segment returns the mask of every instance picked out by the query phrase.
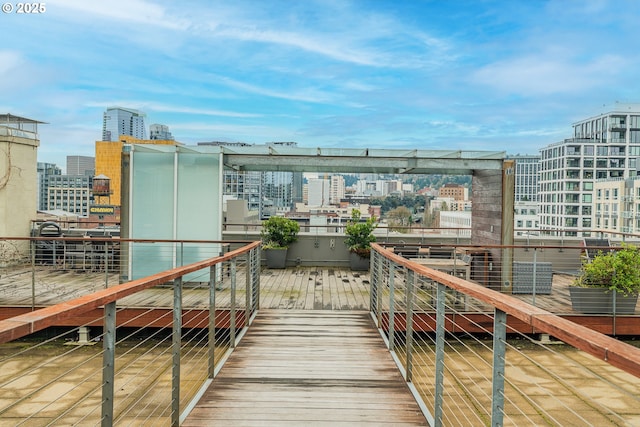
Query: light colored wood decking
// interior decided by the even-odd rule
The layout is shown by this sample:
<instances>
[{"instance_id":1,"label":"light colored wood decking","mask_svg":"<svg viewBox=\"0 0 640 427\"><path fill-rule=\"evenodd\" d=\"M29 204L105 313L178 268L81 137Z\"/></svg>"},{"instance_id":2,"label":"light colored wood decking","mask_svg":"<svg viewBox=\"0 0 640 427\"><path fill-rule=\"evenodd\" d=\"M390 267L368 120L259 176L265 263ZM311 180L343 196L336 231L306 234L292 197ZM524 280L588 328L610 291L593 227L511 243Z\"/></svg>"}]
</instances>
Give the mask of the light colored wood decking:
<instances>
[{"instance_id":1,"label":"light colored wood decking","mask_svg":"<svg viewBox=\"0 0 640 427\"><path fill-rule=\"evenodd\" d=\"M260 312L249 330L202 398L182 425L191 426L227 425L232 426L317 426L324 425L341 426L368 425L423 426L426 421L367 313L363 312L331 311L268 310Z\"/></svg>"},{"instance_id":2,"label":"light colored wood decking","mask_svg":"<svg viewBox=\"0 0 640 427\"><path fill-rule=\"evenodd\" d=\"M355 272L348 268L330 267L295 267L284 269L261 269L260 308L267 309L346 310L369 310L370 272ZM30 307L32 303L32 280L35 288L35 305L41 307L63 302L105 288L105 273L57 270L39 265L33 273L29 267L11 271L2 271L0 275L0 307ZM514 297L555 314L576 314L572 311L568 287L574 277L567 274L553 274L553 287L550 295L518 294ZM171 308L173 301L173 292L170 286L152 288L118 301L118 307L155 308ZM183 307L208 309L208 290L205 283L198 287L187 285L183 293ZM230 278L226 276L216 296L218 308L228 307L230 299ZM239 267L237 275L238 292L236 299L238 310L243 308L245 300L244 292L245 270ZM492 311L490 307L469 301L468 310ZM396 288L400 291L404 277L401 270L396 270ZM109 275L108 285L118 284L118 275ZM419 296L417 301L430 301ZM389 304L383 299L383 305ZM421 308L428 309L428 304Z\"/></svg>"}]
</instances>

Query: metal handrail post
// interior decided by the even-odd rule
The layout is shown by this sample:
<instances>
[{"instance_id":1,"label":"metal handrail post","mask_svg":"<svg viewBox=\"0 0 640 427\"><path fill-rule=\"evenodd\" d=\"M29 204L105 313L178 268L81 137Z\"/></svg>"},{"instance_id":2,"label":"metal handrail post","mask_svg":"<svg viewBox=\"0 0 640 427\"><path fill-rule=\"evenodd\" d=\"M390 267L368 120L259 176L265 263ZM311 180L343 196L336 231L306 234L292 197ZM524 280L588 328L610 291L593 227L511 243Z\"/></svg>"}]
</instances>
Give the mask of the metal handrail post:
<instances>
[{"instance_id":1,"label":"metal handrail post","mask_svg":"<svg viewBox=\"0 0 640 427\"><path fill-rule=\"evenodd\" d=\"M210 272L209 295L209 311L208 334L208 378L214 378L215 374L215 332L216 310L215 304L216 302L216 283L217 277L216 273L217 267L221 264L216 264L209 267Z\"/></svg>"},{"instance_id":2,"label":"metal handrail post","mask_svg":"<svg viewBox=\"0 0 640 427\"><path fill-rule=\"evenodd\" d=\"M251 281L252 275L251 276L252 266L252 251L246 252L245 281L245 328L248 328L251 320L252 308L252 285L251 287L252 279Z\"/></svg>"},{"instance_id":3,"label":"metal handrail post","mask_svg":"<svg viewBox=\"0 0 640 427\"><path fill-rule=\"evenodd\" d=\"M435 385L434 408L434 427L442 427L444 386L444 382L445 330L445 319L446 286L438 282L436 297L436 340L435 363Z\"/></svg>"},{"instance_id":4,"label":"metal handrail post","mask_svg":"<svg viewBox=\"0 0 640 427\"><path fill-rule=\"evenodd\" d=\"M412 358L413 336L413 308L414 290L415 274L413 270L408 270L407 273L406 296L406 317L405 321L406 325L406 337L405 341L406 351L406 367L405 378L407 382L412 382Z\"/></svg>"},{"instance_id":5,"label":"metal handrail post","mask_svg":"<svg viewBox=\"0 0 640 427\"><path fill-rule=\"evenodd\" d=\"M236 340L236 259L235 257L231 259L231 281L230 310L230 344L231 348L235 348Z\"/></svg>"},{"instance_id":6,"label":"metal handrail post","mask_svg":"<svg viewBox=\"0 0 640 427\"><path fill-rule=\"evenodd\" d=\"M172 376L171 425L174 427L179 427L180 421L180 369L182 317L182 276L175 279L173 283L174 293L172 344Z\"/></svg>"},{"instance_id":7,"label":"metal handrail post","mask_svg":"<svg viewBox=\"0 0 640 427\"><path fill-rule=\"evenodd\" d=\"M496 308L494 311L493 364L492 387L492 405L491 426L502 426L504 415L504 393L505 371L506 345L506 331L507 313Z\"/></svg>"},{"instance_id":8,"label":"metal handrail post","mask_svg":"<svg viewBox=\"0 0 640 427\"><path fill-rule=\"evenodd\" d=\"M256 289L256 310L260 310L260 273L261 247L259 246L255 248L254 259L254 272L255 276L254 281Z\"/></svg>"},{"instance_id":9,"label":"metal handrail post","mask_svg":"<svg viewBox=\"0 0 640 427\"><path fill-rule=\"evenodd\" d=\"M395 311L394 307L395 303L394 299L395 295L395 291L394 287L395 283L395 263L391 263L389 267L389 303L390 305L389 310L388 329L389 327L388 336L389 340L388 346L390 351L394 351L395 322Z\"/></svg>"},{"instance_id":10,"label":"metal handrail post","mask_svg":"<svg viewBox=\"0 0 640 427\"><path fill-rule=\"evenodd\" d=\"M115 370L116 315L116 301L105 304L104 309L103 367L102 372L102 402L101 425L104 427L111 427L114 422L113 416L114 412L114 392Z\"/></svg>"}]
</instances>

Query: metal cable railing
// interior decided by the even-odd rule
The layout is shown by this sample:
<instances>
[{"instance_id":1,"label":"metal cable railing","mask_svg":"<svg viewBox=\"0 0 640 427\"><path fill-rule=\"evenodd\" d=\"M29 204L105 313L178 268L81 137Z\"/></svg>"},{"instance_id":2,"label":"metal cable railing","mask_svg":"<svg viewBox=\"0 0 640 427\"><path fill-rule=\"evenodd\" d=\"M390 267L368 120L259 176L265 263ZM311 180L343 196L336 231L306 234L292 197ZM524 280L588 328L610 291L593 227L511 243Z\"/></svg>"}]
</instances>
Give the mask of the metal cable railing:
<instances>
[{"instance_id":1,"label":"metal cable railing","mask_svg":"<svg viewBox=\"0 0 640 427\"><path fill-rule=\"evenodd\" d=\"M640 414L640 349L561 318L528 303L471 281L465 268L435 270L442 265L417 258L411 261L375 244L371 264L371 311L400 369L420 402L431 425L635 425Z\"/></svg>"},{"instance_id":2,"label":"metal cable railing","mask_svg":"<svg viewBox=\"0 0 640 427\"><path fill-rule=\"evenodd\" d=\"M259 306L260 242L232 243L238 249L219 251L227 242L199 242L203 248L213 248L184 256L195 242L158 242L118 241L119 253L113 263L101 263L103 271L80 267L88 258L78 265L59 267L54 246L48 245L53 250L35 262L38 239L27 241L17 239L9 245L16 255L3 258L13 264L5 269L15 283L30 279L32 286L5 287L6 303L13 301L15 311L23 313L0 322L0 405L0 420L15 425L97 425L164 424L179 425L180 419L216 374L246 329ZM133 262L160 263L168 260L178 266L120 284L116 281L133 271L127 264ZM56 268L80 282L91 284L70 286L61 291L45 286L48 271ZM135 247L139 244L155 245L151 251ZM64 239L54 239L56 243L68 244ZM19 301L28 303L21 309ZM139 252L130 256L126 251Z\"/></svg>"}]
</instances>

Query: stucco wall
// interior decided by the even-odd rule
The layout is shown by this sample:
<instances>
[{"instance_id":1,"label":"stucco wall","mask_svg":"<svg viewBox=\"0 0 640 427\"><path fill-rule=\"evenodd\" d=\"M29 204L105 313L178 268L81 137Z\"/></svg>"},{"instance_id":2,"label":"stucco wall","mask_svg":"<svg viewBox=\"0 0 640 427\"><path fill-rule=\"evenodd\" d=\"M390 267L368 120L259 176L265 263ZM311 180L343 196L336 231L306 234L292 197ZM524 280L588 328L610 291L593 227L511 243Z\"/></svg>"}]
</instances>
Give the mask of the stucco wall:
<instances>
[{"instance_id":1,"label":"stucco wall","mask_svg":"<svg viewBox=\"0 0 640 427\"><path fill-rule=\"evenodd\" d=\"M37 207L37 148L40 140L13 136L8 136L0 132L0 218L4 218L0 223L0 235L10 237L28 237L30 234L31 220L36 219Z\"/></svg>"}]
</instances>

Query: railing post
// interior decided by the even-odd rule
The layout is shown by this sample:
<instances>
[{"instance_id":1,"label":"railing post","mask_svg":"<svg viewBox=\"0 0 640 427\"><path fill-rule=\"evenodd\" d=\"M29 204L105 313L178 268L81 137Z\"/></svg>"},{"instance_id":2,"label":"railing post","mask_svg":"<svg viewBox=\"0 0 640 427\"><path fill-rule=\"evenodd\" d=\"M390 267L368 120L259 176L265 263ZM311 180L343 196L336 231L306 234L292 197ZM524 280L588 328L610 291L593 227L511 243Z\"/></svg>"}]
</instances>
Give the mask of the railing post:
<instances>
[{"instance_id":1,"label":"railing post","mask_svg":"<svg viewBox=\"0 0 640 427\"><path fill-rule=\"evenodd\" d=\"M379 277L377 273L377 268L379 261L379 256L377 252L372 250L370 253L370 311L375 314L376 306L376 297Z\"/></svg>"},{"instance_id":2,"label":"railing post","mask_svg":"<svg viewBox=\"0 0 640 427\"><path fill-rule=\"evenodd\" d=\"M108 288L109 278L109 260L108 253L109 255L108 248L109 243L106 239L105 241L104 250L104 256L105 276L105 289ZM115 252L114 255L115 257Z\"/></svg>"},{"instance_id":3,"label":"railing post","mask_svg":"<svg viewBox=\"0 0 640 427\"><path fill-rule=\"evenodd\" d=\"M532 305L535 306L536 293L537 283L537 248L534 248L533 260L532 285Z\"/></svg>"},{"instance_id":4,"label":"railing post","mask_svg":"<svg viewBox=\"0 0 640 427\"><path fill-rule=\"evenodd\" d=\"M406 369L405 378L407 382L412 382L412 357L413 335L413 305L415 274L412 270L408 269L407 272L406 297L406 317L405 321L406 325Z\"/></svg>"},{"instance_id":5,"label":"railing post","mask_svg":"<svg viewBox=\"0 0 640 427\"><path fill-rule=\"evenodd\" d=\"M114 404L115 359L116 314L116 302L111 302L104 305L104 322L103 355L102 390L102 404L101 425L104 427L111 427L114 422L113 416Z\"/></svg>"},{"instance_id":6,"label":"railing post","mask_svg":"<svg viewBox=\"0 0 640 427\"><path fill-rule=\"evenodd\" d=\"M251 285L252 281L251 279L252 261L252 251L246 253L245 292L245 320L244 324L245 328L248 328L251 317L252 309L252 289Z\"/></svg>"},{"instance_id":7,"label":"railing post","mask_svg":"<svg viewBox=\"0 0 640 427\"><path fill-rule=\"evenodd\" d=\"M32 306L30 310L35 311L36 300L35 277L35 263L36 245L36 241L31 240L31 288Z\"/></svg>"},{"instance_id":8,"label":"railing post","mask_svg":"<svg viewBox=\"0 0 640 427\"><path fill-rule=\"evenodd\" d=\"M236 259L235 257L231 259L231 283L230 306L230 347L235 349L236 333Z\"/></svg>"},{"instance_id":9,"label":"railing post","mask_svg":"<svg viewBox=\"0 0 640 427\"><path fill-rule=\"evenodd\" d=\"M215 374L215 333L216 311L215 303L216 297L216 279L217 281L216 270L219 264L215 264L209 267L210 278L209 289L209 312L208 335L208 378L214 378Z\"/></svg>"},{"instance_id":10,"label":"railing post","mask_svg":"<svg viewBox=\"0 0 640 427\"><path fill-rule=\"evenodd\" d=\"M492 388L492 415L491 426L502 426L504 414L504 386L506 347L506 329L507 313L496 308L494 312L493 363Z\"/></svg>"},{"instance_id":11,"label":"railing post","mask_svg":"<svg viewBox=\"0 0 640 427\"><path fill-rule=\"evenodd\" d=\"M172 380L171 425L174 427L179 427L180 421L180 367L181 345L182 313L182 276L173 281L174 295L173 317L172 352Z\"/></svg>"},{"instance_id":12,"label":"railing post","mask_svg":"<svg viewBox=\"0 0 640 427\"><path fill-rule=\"evenodd\" d=\"M437 282L436 303L436 340L435 363L435 385L434 408L434 426L438 427L442 426L443 405L444 385L444 359L445 353L444 349L445 343L445 319L446 286Z\"/></svg>"},{"instance_id":13,"label":"railing post","mask_svg":"<svg viewBox=\"0 0 640 427\"><path fill-rule=\"evenodd\" d=\"M390 351L394 351L395 322L394 297L395 291L394 287L395 283L395 263L390 263L389 270L389 313L388 326L389 330L388 332L389 342L388 346Z\"/></svg>"},{"instance_id":14,"label":"railing post","mask_svg":"<svg viewBox=\"0 0 640 427\"><path fill-rule=\"evenodd\" d=\"M376 288L376 295L375 302L377 323L379 328L382 327L382 312L381 308L382 304L381 301L383 282L382 276L385 262L388 260L380 255L379 254L377 272L378 270L378 280Z\"/></svg>"},{"instance_id":15,"label":"railing post","mask_svg":"<svg viewBox=\"0 0 640 427\"><path fill-rule=\"evenodd\" d=\"M260 273L261 247L259 246L254 249L255 250L254 255L254 276L255 274L254 281L256 294L256 298L255 302L256 306L256 310L260 310Z\"/></svg>"}]
</instances>

